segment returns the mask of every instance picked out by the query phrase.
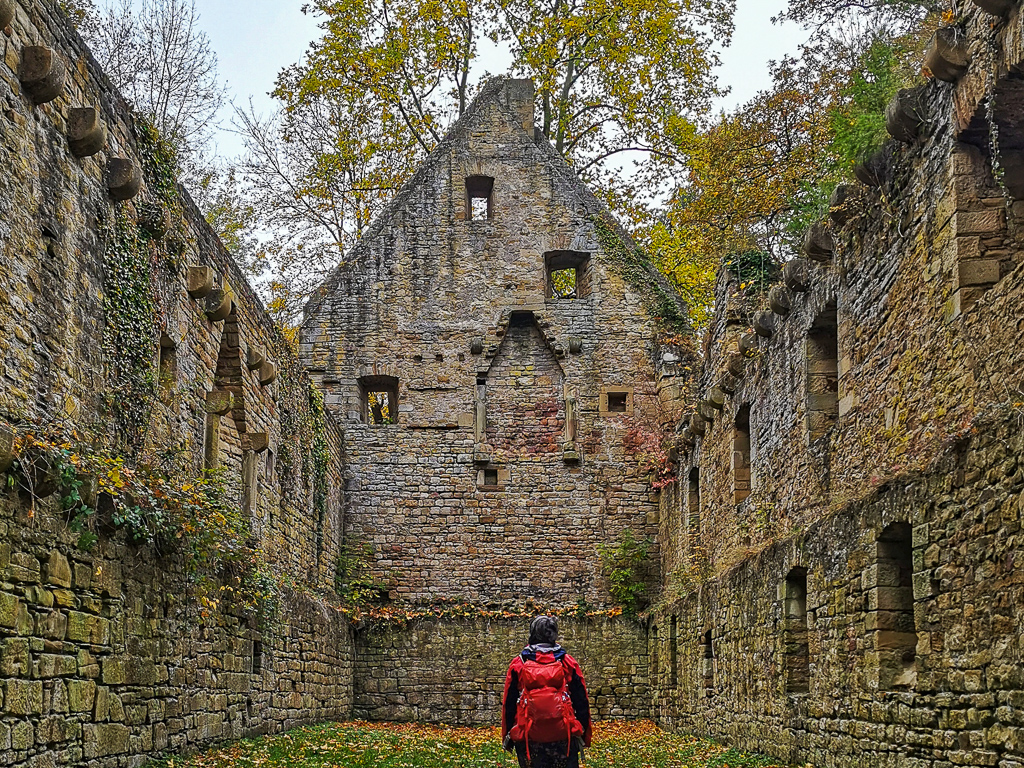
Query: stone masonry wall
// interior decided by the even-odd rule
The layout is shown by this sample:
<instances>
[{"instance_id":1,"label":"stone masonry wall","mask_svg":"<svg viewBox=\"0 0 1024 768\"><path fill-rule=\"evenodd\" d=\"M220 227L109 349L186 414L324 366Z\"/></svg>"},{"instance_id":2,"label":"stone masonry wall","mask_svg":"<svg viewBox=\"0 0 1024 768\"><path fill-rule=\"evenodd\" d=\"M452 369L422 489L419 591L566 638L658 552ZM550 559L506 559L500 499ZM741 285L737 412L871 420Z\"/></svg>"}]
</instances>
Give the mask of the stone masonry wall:
<instances>
[{"instance_id":1,"label":"stone masonry wall","mask_svg":"<svg viewBox=\"0 0 1024 768\"><path fill-rule=\"evenodd\" d=\"M295 723L347 716L351 707L352 657L350 631L331 598L343 524L342 437L330 418L316 427L316 394L244 277L182 190L182 216L165 236L177 243L178 259L154 259L149 266L153 317L140 320L153 334L151 410L138 453L143 463L172 462L185 473L219 466L234 503L244 509L269 570L297 586L281 593L278 622L262 629L225 599L205 625L198 621L182 556L131 543L101 508L97 528L98 544L82 552L54 496L39 501L7 489L0 496L0 765L137 765L143 755L288 727ZM110 355L103 346L117 319L107 314L104 294L116 288L107 257L118 217L134 226L158 202L157 179L149 175L135 199L114 205L108 196L108 159L124 156L145 167L134 119L53 2L21 1L8 33L0 37L0 434L23 433L56 424L110 435ZM28 46L46 46L67 66L67 83L55 100L36 106L18 77ZM73 108L96 106L109 134L100 153L80 159L71 153L67 136ZM210 319L218 305L227 309L224 318Z\"/></svg>"},{"instance_id":2,"label":"stone masonry wall","mask_svg":"<svg viewBox=\"0 0 1024 768\"><path fill-rule=\"evenodd\" d=\"M665 601L655 616L651 639L658 649L654 706L662 723L727 739L737 745L823 766L1020 766L1024 761L1021 722L1020 580L1012 574L1021 550L1021 404L1024 400L1022 209L1015 159L1021 139L1010 113L1021 105L1014 72L1024 58L1019 9L1002 22L970 5L961 34L971 64L957 83L932 81L915 92L916 140L887 145L874 161L879 187L852 186L828 226L835 247L788 265L785 282L770 293L771 310L762 313L729 276L720 280L714 334L702 372L696 417L683 437L678 488L664 495L660 547L666 554ZM749 463L750 495L737 494L743 468Z\"/></svg>"},{"instance_id":3,"label":"stone masonry wall","mask_svg":"<svg viewBox=\"0 0 1024 768\"><path fill-rule=\"evenodd\" d=\"M507 666L526 644L528 621L481 618L440 622L425 620L400 630L385 628L360 633L356 636L354 717L364 719L490 725L501 723L501 702ZM646 627L640 623L605 618L560 620L561 643L582 665L594 718L600 719L641 718L650 716L650 708Z\"/></svg>"}]
</instances>

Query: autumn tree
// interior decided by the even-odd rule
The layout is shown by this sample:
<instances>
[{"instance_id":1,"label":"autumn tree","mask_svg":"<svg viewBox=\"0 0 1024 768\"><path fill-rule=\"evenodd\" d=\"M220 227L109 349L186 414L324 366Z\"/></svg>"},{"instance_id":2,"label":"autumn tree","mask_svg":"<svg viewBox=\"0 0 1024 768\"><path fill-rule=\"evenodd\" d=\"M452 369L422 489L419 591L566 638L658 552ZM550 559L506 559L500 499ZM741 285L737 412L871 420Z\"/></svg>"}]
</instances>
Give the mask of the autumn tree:
<instances>
[{"instance_id":1,"label":"autumn tree","mask_svg":"<svg viewBox=\"0 0 1024 768\"><path fill-rule=\"evenodd\" d=\"M293 313L330 268L337 264L372 219L462 113L485 79L477 56L486 39L512 52L514 74L533 78L538 88L539 127L554 145L620 211L642 216L647 209L626 207L640 189L667 188L682 174L682 157L675 149L718 95L713 74L716 44L728 42L735 0L713 0L699 4L690 0L546 0L540 3L509 0L317 0L311 10L324 16L324 38L314 43L303 61L280 74L275 94L282 102L282 114L267 121L247 111L238 118L251 152L246 169L268 226L281 234L274 273L282 288L279 297ZM619 170L627 159L635 168L628 183L621 183Z\"/></svg>"},{"instance_id":2,"label":"autumn tree","mask_svg":"<svg viewBox=\"0 0 1024 768\"><path fill-rule=\"evenodd\" d=\"M194 181L201 176L201 154L207 145L216 115L223 102L225 91L217 76L217 59L207 36L199 27L199 17L193 0L110 0L97 10L92 3L79 0L73 5L81 17L80 30L107 75L138 112L152 122L162 137L175 146L187 179Z\"/></svg>"}]
</instances>

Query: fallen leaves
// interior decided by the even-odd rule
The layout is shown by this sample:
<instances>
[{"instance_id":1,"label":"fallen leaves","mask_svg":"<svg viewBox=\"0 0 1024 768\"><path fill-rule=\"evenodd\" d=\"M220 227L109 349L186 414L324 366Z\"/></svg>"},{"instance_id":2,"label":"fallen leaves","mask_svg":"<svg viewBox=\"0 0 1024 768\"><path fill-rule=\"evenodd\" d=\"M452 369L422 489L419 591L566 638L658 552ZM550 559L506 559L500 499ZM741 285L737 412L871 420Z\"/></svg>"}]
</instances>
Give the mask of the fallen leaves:
<instances>
[{"instance_id":1,"label":"fallen leaves","mask_svg":"<svg viewBox=\"0 0 1024 768\"><path fill-rule=\"evenodd\" d=\"M468 728L413 724L351 722L299 728L284 734L243 741L188 758L170 758L151 764L151 768L392 768L516 768L516 758L501 750L498 727ZM761 756L739 752L693 736L667 733L649 721L609 721L596 723L593 746L586 753L586 765L596 768L760 768L782 768L780 764Z\"/></svg>"}]
</instances>

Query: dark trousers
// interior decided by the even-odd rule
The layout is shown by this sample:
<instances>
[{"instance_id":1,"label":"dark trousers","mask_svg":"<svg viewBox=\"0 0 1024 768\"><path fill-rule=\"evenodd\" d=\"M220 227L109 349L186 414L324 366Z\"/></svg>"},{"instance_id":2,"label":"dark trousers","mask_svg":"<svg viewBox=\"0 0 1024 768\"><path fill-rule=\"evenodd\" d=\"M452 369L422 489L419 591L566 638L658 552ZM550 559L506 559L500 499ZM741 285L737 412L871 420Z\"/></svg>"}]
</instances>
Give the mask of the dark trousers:
<instances>
[{"instance_id":1,"label":"dark trousers","mask_svg":"<svg viewBox=\"0 0 1024 768\"><path fill-rule=\"evenodd\" d=\"M517 742L515 748L520 768L579 768L579 752L574 744L567 757L567 741L550 743L530 743L530 759L527 759L527 751L525 745Z\"/></svg>"}]
</instances>

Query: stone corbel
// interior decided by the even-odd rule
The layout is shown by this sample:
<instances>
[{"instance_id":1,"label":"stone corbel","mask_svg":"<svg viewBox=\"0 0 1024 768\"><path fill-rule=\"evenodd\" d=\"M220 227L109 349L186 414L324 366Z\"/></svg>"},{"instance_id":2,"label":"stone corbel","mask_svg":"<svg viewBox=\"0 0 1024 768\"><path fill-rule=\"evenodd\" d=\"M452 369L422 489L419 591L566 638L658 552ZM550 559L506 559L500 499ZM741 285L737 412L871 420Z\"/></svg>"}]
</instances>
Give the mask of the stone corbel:
<instances>
[{"instance_id":1,"label":"stone corbel","mask_svg":"<svg viewBox=\"0 0 1024 768\"><path fill-rule=\"evenodd\" d=\"M817 221L810 226L803 240L802 249L803 254L813 261L824 262L831 259L834 251L834 240L823 222Z\"/></svg>"},{"instance_id":2,"label":"stone corbel","mask_svg":"<svg viewBox=\"0 0 1024 768\"><path fill-rule=\"evenodd\" d=\"M262 363L259 369L259 379L261 386L267 387L275 382L278 376L278 367L276 362L266 361Z\"/></svg>"},{"instance_id":3,"label":"stone corbel","mask_svg":"<svg viewBox=\"0 0 1024 768\"><path fill-rule=\"evenodd\" d=\"M71 109L68 121L68 142L70 150L75 157L82 158L94 155L102 149L107 139L107 128L100 116L99 110L94 107L84 107Z\"/></svg>"},{"instance_id":4,"label":"stone corbel","mask_svg":"<svg viewBox=\"0 0 1024 768\"><path fill-rule=\"evenodd\" d=\"M810 288L810 270L808 262L803 259L793 259L785 264L783 271L783 281L788 288L793 291L803 293L807 292Z\"/></svg>"},{"instance_id":5,"label":"stone corbel","mask_svg":"<svg viewBox=\"0 0 1024 768\"><path fill-rule=\"evenodd\" d=\"M213 291L215 284L215 277L213 269L208 266L203 266L193 265L188 267L187 276L187 292L194 299L200 299L204 298Z\"/></svg>"},{"instance_id":6,"label":"stone corbel","mask_svg":"<svg viewBox=\"0 0 1024 768\"><path fill-rule=\"evenodd\" d=\"M970 61L965 32L956 27L945 27L936 31L932 39L925 58L925 64L937 79L947 82L955 82L967 71Z\"/></svg>"},{"instance_id":7,"label":"stone corbel","mask_svg":"<svg viewBox=\"0 0 1024 768\"><path fill-rule=\"evenodd\" d=\"M265 352L262 346L250 344L247 349L246 362L247 368L251 371L259 369L266 361L266 357Z\"/></svg>"},{"instance_id":8,"label":"stone corbel","mask_svg":"<svg viewBox=\"0 0 1024 768\"><path fill-rule=\"evenodd\" d=\"M753 319L752 326L756 334L763 338L771 338L774 334L776 330L776 319L774 314L763 310L756 313Z\"/></svg>"},{"instance_id":9,"label":"stone corbel","mask_svg":"<svg viewBox=\"0 0 1024 768\"><path fill-rule=\"evenodd\" d=\"M269 434L264 432L258 433L243 433L241 436L241 446L243 450L252 451L255 453L262 453L269 449Z\"/></svg>"},{"instance_id":10,"label":"stone corbel","mask_svg":"<svg viewBox=\"0 0 1024 768\"><path fill-rule=\"evenodd\" d=\"M116 202L124 202L137 196L141 189L142 181L142 172L138 165L129 158L114 157L109 159L107 166L107 183L109 196Z\"/></svg>"},{"instance_id":11,"label":"stone corbel","mask_svg":"<svg viewBox=\"0 0 1024 768\"><path fill-rule=\"evenodd\" d=\"M15 9L14 0L0 0L0 30L1 30L9 26L13 21L15 14Z\"/></svg>"},{"instance_id":12,"label":"stone corbel","mask_svg":"<svg viewBox=\"0 0 1024 768\"><path fill-rule=\"evenodd\" d=\"M791 312L791 304L790 295L787 288L781 285L776 285L771 288L768 299L770 307L773 313L782 317L787 317Z\"/></svg>"},{"instance_id":13,"label":"stone corbel","mask_svg":"<svg viewBox=\"0 0 1024 768\"><path fill-rule=\"evenodd\" d=\"M67 69L62 59L51 49L45 46L27 46L22 49L19 70L19 79L25 92L37 106L57 99L64 89L67 77Z\"/></svg>"}]
</instances>

